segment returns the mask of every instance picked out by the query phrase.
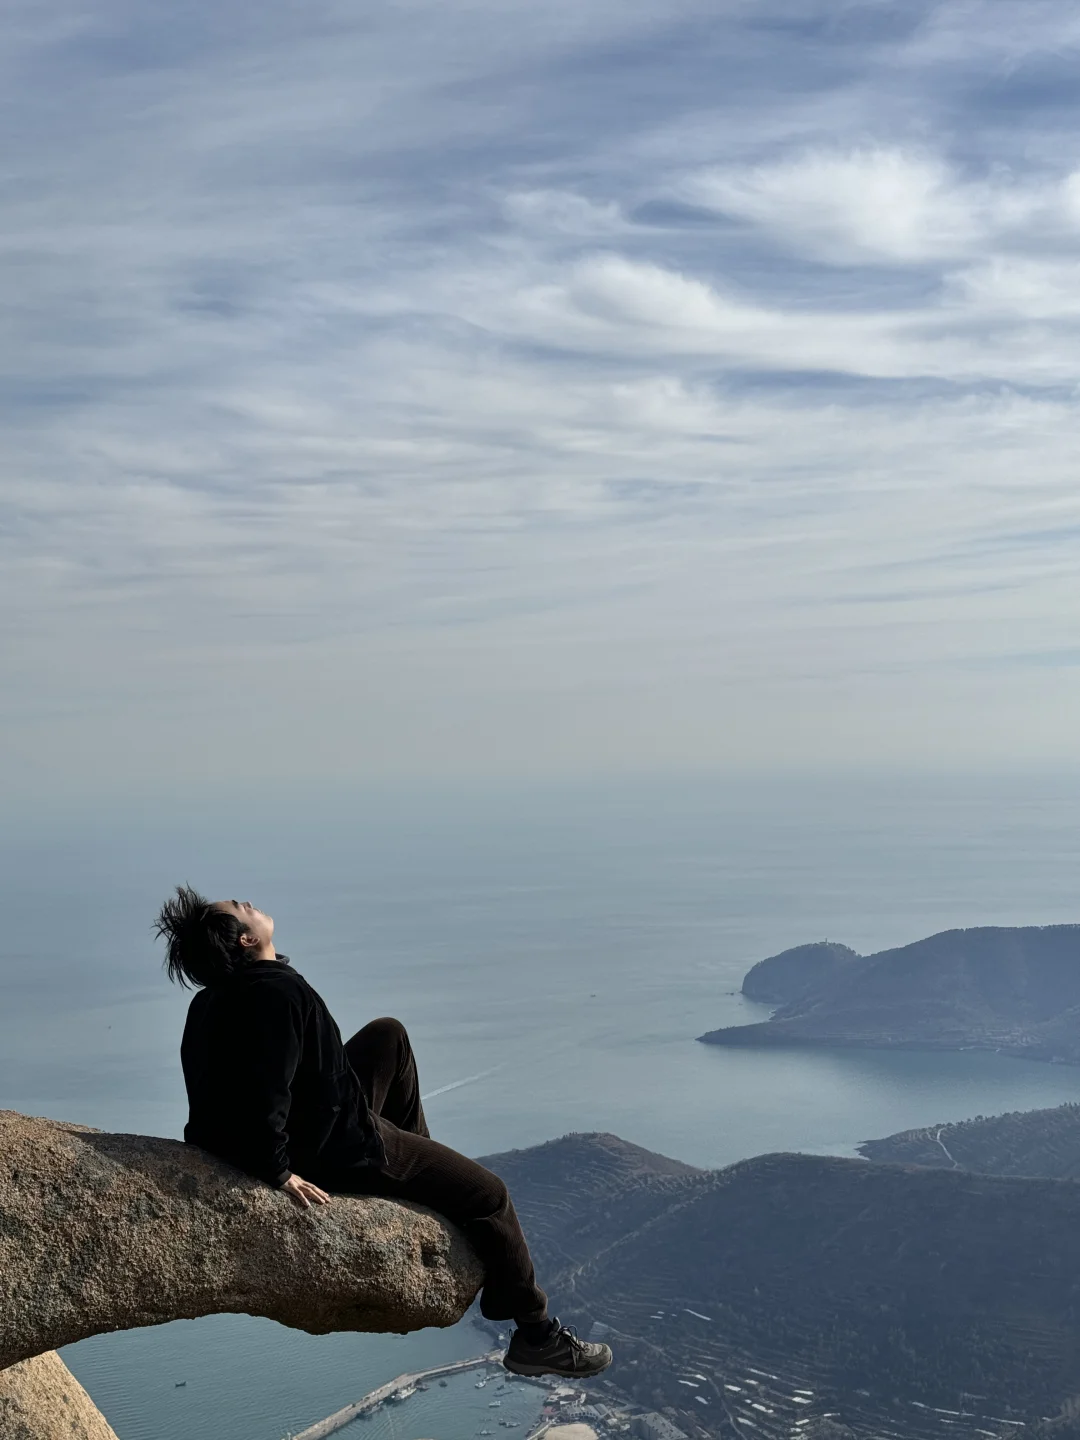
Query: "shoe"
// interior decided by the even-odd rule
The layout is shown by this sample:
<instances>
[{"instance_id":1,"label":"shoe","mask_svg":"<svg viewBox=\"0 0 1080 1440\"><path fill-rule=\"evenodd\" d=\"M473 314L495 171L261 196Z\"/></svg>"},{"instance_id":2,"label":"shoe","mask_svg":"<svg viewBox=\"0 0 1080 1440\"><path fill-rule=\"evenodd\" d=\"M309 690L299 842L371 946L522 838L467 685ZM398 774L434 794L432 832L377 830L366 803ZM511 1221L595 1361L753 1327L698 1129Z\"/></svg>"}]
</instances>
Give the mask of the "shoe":
<instances>
[{"instance_id":1,"label":"shoe","mask_svg":"<svg viewBox=\"0 0 1080 1440\"><path fill-rule=\"evenodd\" d=\"M586 1342L579 1339L573 1327L561 1325L557 1322L549 1339L540 1345L529 1345L518 1329L512 1332L508 1349L503 1360L504 1367L512 1373L529 1376L551 1374L577 1379L584 1379L599 1374L611 1364L613 1357L607 1344Z\"/></svg>"}]
</instances>

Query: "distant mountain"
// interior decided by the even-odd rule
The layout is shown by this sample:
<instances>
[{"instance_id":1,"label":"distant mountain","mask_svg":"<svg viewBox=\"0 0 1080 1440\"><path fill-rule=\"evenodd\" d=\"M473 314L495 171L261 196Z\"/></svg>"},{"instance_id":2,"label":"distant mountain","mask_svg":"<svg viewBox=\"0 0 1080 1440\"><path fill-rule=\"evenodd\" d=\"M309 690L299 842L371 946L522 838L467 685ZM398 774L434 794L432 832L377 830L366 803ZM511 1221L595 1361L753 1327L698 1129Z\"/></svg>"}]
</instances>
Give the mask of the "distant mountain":
<instances>
[{"instance_id":1,"label":"distant mountain","mask_svg":"<svg viewBox=\"0 0 1080 1440\"><path fill-rule=\"evenodd\" d=\"M993 1175L1043 1177L1080 1180L1080 1105L1073 1103L1047 1109L1012 1113L914 1129L860 1144L859 1152L873 1161L909 1164L942 1169L965 1169Z\"/></svg>"},{"instance_id":2,"label":"distant mountain","mask_svg":"<svg viewBox=\"0 0 1080 1440\"><path fill-rule=\"evenodd\" d=\"M483 1163L498 1161L501 1175L516 1172L534 1181L545 1175L553 1184L561 1186L570 1178L578 1195L606 1195L628 1183L648 1182L661 1177L680 1177L710 1175L716 1173L659 1154L605 1132L571 1132L563 1137L530 1147L508 1151L484 1158Z\"/></svg>"},{"instance_id":3,"label":"distant mountain","mask_svg":"<svg viewBox=\"0 0 1080 1440\"><path fill-rule=\"evenodd\" d=\"M797 947L759 963L747 974L743 992L754 998L771 998L780 1008L765 1022L715 1030L697 1037L705 1043L746 1046L796 1044L908 1048L996 1050L1029 1058L1080 1064L1080 924L1042 927L988 927L947 931L908 945L864 957L832 943Z\"/></svg>"},{"instance_id":4,"label":"distant mountain","mask_svg":"<svg viewBox=\"0 0 1080 1440\"><path fill-rule=\"evenodd\" d=\"M592 1259L614 1239L636 1229L667 1210L698 1184L710 1184L713 1174L657 1154L605 1133L576 1133L534 1147L486 1157L481 1161L506 1181L538 1262L545 1274L565 1274Z\"/></svg>"},{"instance_id":5,"label":"distant mountain","mask_svg":"<svg viewBox=\"0 0 1080 1440\"><path fill-rule=\"evenodd\" d=\"M846 1425L856 1437L904 1440L995 1435L1009 1423L1053 1415L1080 1389L1080 1187L1067 1181L1025 1180L798 1155L766 1156L719 1171L694 1171L605 1135L582 1135L484 1160L507 1180L558 1313L586 1330L596 1320L611 1328L616 1357L611 1382L650 1408L672 1408L688 1434L786 1440L812 1422Z\"/></svg>"}]
</instances>

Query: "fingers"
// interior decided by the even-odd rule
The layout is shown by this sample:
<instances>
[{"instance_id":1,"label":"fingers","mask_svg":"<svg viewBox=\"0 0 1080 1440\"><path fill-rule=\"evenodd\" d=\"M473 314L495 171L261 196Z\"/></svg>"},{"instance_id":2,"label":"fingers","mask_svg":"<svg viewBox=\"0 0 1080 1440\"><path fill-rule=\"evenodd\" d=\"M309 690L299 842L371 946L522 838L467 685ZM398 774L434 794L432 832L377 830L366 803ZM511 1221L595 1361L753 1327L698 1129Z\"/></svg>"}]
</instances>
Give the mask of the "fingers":
<instances>
[{"instance_id":1,"label":"fingers","mask_svg":"<svg viewBox=\"0 0 1080 1440\"><path fill-rule=\"evenodd\" d=\"M319 1187L294 1175L284 1188L289 1197L299 1208L309 1209L312 1204L319 1205L330 1204L331 1197Z\"/></svg>"}]
</instances>

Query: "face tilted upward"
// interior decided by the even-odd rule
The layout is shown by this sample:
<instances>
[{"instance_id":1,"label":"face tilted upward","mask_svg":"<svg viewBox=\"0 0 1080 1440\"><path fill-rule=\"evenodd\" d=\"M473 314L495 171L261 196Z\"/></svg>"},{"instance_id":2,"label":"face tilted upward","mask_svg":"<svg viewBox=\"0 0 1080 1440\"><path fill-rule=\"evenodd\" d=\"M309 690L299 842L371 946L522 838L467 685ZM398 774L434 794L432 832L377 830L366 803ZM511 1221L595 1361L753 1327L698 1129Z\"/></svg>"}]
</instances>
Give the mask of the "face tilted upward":
<instances>
[{"instance_id":1,"label":"face tilted upward","mask_svg":"<svg viewBox=\"0 0 1080 1440\"><path fill-rule=\"evenodd\" d=\"M274 922L272 917L257 909L248 901L239 901L232 899L213 902L211 909L234 915L245 928L246 933L241 936L241 943L245 948L258 949L270 947L274 931Z\"/></svg>"}]
</instances>

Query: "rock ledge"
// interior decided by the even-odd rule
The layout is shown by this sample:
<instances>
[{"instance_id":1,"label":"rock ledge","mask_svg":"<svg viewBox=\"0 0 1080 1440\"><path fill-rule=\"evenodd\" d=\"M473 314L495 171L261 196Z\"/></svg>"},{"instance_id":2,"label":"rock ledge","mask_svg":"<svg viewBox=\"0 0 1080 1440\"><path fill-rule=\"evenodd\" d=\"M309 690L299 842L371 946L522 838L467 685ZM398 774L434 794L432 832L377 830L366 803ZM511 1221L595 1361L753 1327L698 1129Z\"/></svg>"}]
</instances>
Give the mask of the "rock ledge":
<instances>
[{"instance_id":1,"label":"rock ledge","mask_svg":"<svg viewBox=\"0 0 1080 1440\"><path fill-rule=\"evenodd\" d=\"M104 1132L0 1110L0 1370L93 1334L221 1312L253 1313L314 1334L343 1330L397 1332L453 1324L462 1317L482 1283L482 1267L460 1232L428 1209L375 1198L335 1197L331 1205L301 1212L283 1195L195 1148L170 1140Z\"/></svg>"}]
</instances>

